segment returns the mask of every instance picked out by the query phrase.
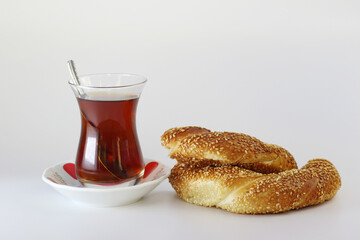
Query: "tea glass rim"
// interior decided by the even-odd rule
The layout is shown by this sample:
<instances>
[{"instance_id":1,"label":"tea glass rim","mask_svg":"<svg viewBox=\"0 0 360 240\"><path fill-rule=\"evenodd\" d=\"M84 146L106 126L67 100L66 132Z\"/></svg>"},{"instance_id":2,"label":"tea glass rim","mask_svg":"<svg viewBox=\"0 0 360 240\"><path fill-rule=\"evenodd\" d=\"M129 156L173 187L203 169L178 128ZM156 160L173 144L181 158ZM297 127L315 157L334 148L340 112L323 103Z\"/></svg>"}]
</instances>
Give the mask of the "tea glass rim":
<instances>
[{"instance_id":1,"label":"tea glass rim","mask_svg":"<svg viewBox=\"0 0 360 240\"><path fill-rule=\"evenodd\" d=\"M140 82L132 84L128 84L115 86L88 86L80 85L76 84L71 80L68 81L68 84L75 87L85 88L92 89L106 89L123 88L132 87L145 84L148 80L147 78L143 76L138 74L128 73L96 73L92 74L86 74L77 76L80 78L103 75L114 75L138 77L144 79Z\"/></svg>"}]
</instances>

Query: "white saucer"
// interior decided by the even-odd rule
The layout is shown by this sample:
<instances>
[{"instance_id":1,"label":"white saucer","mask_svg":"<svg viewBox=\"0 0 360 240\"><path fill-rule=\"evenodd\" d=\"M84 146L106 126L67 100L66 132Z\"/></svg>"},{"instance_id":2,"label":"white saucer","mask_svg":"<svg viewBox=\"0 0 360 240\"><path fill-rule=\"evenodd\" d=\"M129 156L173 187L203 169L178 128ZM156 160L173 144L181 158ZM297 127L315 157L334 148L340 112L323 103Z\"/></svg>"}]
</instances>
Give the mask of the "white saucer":
<instances>
[{"instance_id":1,"label":"white saucer","mask_svg":"<svg viewBox=\"0 0 360 240\"><path fill-rule=\"evenodd\" d=\"M145 159L146 165L143 177L133 186L128 185L134 182L128 182L121 184L103 187L105 186L94 187L84 186L81 182L76 179L75 172L75 167L74 163L61 163L47 169L43 172L42 179L48 184L60 193L74 201L84 204L97 207L112 207L130 204L137 201L155 188L158 184L169 176L170 172L170 168L158 162Z\"/></svg>"}]
</instances>

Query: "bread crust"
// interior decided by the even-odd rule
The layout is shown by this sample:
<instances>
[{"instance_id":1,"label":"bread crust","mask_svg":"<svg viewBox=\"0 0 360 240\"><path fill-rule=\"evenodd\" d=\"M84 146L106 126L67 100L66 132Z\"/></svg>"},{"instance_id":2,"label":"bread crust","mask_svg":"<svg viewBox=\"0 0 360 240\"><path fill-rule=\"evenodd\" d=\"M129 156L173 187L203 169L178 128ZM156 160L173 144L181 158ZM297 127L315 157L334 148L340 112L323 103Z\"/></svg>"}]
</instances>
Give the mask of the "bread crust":
<instances>
[{"instance_id":1,"label":"bread crust","mask_svg":"<svg viewBox=\"0 0 360 240\"><path fill-rule=\"evenodd\" d=\"M297 168L297 165L292 155L285 149L276 145L264 143L258 139L242 133L224 132L212 132L206 128L196 127L183 127L181 128L173 128L166 131L161 137L162 145L166 147L169 151L169 156L175 159L180 163L202 166L212 165L212 166L235 165L248 169L264 173L274 173Z\"/></svg>"},{"instance_id":2,"label":"bread crust","mask_svg":"<svg viewBox=\"0 0 360 240\"><path fill-rule=\"evenodd\" d=\"M180 164L176 164L172 170L169 179L170 183L180 197L184 200L190 203L210 207L217 207L231 212L238 213L254 214L277 213L318 204L330 199L334 197L341 185L341 180L339 174L333 164L326 160L322 159L310 160L302 169L294 169L275 174L262 174L235 166L221 166L217 167L211 166L201 167L192 165Z\"/></svg>"}]
</instances>

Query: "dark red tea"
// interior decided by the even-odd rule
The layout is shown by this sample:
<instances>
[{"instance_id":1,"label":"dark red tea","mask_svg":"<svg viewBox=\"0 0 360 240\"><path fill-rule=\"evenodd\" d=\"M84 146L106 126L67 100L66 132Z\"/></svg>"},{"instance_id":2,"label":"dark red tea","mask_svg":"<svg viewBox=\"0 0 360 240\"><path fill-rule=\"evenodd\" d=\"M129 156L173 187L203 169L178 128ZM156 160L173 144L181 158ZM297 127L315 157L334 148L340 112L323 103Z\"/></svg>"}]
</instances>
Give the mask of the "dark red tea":
<instances>
[{"instance_id":1,"label":"dark red tea","mask_svg":"<svg viewBox=\"0 0 360 240\"><path fill-rule=\"evenodd\" d=\"M137 177L144 170L144 164L142 155L137 136L135 118L138 98L126 100L114 101L108 101L86 100L77 98L81 112L82 128L76 162L76 173L80 181L98 183L119 183L129 179Z\"/></svg>"}]
</instances>

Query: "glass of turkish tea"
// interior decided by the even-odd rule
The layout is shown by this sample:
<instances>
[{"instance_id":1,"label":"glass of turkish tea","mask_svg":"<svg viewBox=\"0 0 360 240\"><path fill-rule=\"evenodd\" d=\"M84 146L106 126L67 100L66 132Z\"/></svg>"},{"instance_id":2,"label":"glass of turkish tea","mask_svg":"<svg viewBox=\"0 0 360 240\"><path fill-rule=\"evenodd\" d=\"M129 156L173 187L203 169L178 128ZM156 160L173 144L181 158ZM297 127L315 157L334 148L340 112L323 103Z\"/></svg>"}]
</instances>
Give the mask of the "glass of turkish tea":
<instances>
[{"instance_id":1,"label":"glass of turkish tea","mask_svg":"<svg viewBox=\"0 0 360 240\"><path fill-rule=\"evenodd\" d=\"M69 82L70 85L77 99L81 114L81 132L75 165L77 178L85 184L109 185L118 184L139 178L141 177L144 171L144 163L137 135L136 126L136 111L139 98L147 79L141 76L133 74L94 74L79 76L80 85Z\"/></svg>"}]
</instances>

